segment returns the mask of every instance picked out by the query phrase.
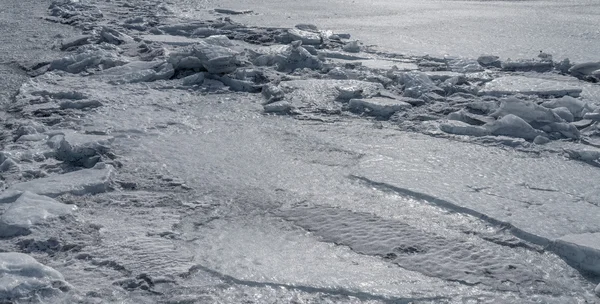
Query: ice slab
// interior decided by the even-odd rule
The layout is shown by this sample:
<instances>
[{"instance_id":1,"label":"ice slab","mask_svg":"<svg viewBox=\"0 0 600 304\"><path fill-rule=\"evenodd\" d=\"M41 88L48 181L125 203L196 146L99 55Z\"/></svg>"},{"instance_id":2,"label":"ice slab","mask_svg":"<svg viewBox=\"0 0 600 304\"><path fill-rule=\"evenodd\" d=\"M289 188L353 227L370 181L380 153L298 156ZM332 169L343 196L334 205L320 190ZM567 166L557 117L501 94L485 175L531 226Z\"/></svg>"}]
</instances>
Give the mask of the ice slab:
<instances>
[{"instance_id":1,"label":"ice slab","mask_svg":"<svg viewBox=\"0 0 600 304\"><path fill-rule=\"evenodd\" d=\"M20 196L0 217L0 237L11 237L19 235L25 235L29 234L32 227L47 220L69 214L76 210L77 206L64 204L46 196L38 195L28 191L24 191Z\"/></svg>"},{"instance_id":2,"label":"ice slab","mask_svg":"<svg viewBox=\"0 0 600 304\"><path fill-rule=\"evenodd\" d=\"M302 41L302 44L309 45L318 45L322 43L322 38L320 34L313 32L296 29L290 29L289 31L288 29L288 34L293 41L299 40Z\"/></svg>"},{"instance_id":3,"label":"ice slab","mask_svg":"<svg viewBox=\"0 0 600 304\"><path fill-rule=\"evenodd\" d=\"M573 234L564 236L556 240L553 246L553 250L567 261L577 268L585 270L596 274L600 274L600 233L585 233L581 234Z\"/></svg>"},{"instance_id":4,"label":"ice slab","mask_svg":"<svg viewBox=\"0 0 600 304\"><path fill-rule=\"evenodd\" d=\"M114 67L103 71L94 76L106 81L117 84L128 83L148 82L167 79L171 78L174 74L174 69L172 65L163 61L154 61L150 62L142 61L134 61L121 66Z\"/></svg>"},{"instance_id":5,"label":"ice slab","mask_svg":"<svg viewBox=\"0 0 600 304\"><path fill-rule=\"evenodd\" d=\"M9 300L32 296L35 294L46 293L58 293L62 289L67 289L68 285L64 280L62 274L50 267L43 265L29 255L15 252L5 252L0 254L0 300Z\"/></svg>"},{"instance_id":6,"label":"ice slab","mask_svg":"<svg viewBox=\"0 0 600 304\"><path fill-rule=\"evenodd\" d=\"M493 80L485 84L482 90L478 91L480 95L487 95L498 96L520 94L529 95L552 96L557 97L568 96L577 97L582 93L582 88L563 82L538 78L534 78L522 76L505 76Z\"/></svg>"},{"instance_id":7,"label":"ice slab","mask_svg":"<svg viewBox=\"0 0 600 304\"><path fill-rule=\"evenodd\" d=\"M0 194L0 203L14 202L23 192L28 191L37 194L52 197L56 197L63 194L69 193L75 195L82 195L100 193L108 190L109 185L114 169L111 165L100 164L90 169L85 169L68 173L33 180L26 182L15 184L11 186L6 190Z\"/></svg>"},{"instance_id":8,"label":"ice slab","mask_svg":"<svg viewBox=\"0 0 600 304\"><path fill-rule=\"evenodd\" d=\"M364 112L374 116L386 119L396 112L409 109L412 107L409 103L393 99L377 97L367 99L351 99L349 102L349 108L354 111L359 112Z\"/></svg>"}]
</instances>

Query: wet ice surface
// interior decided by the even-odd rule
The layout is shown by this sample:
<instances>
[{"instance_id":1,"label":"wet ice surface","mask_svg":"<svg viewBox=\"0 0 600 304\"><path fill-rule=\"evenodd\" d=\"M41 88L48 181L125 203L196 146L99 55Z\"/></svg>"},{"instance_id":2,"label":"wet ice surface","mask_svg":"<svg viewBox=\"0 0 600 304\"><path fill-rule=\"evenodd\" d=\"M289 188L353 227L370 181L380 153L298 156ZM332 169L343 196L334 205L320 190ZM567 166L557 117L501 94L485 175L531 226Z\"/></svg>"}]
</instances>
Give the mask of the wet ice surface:
<instances>
[{"instance_id":1,"label":"wet ice surface","mask_svg":"<svg viewBox=\"0 0 600 304\"><path fill-rule=\"evenodd\" d=\"M33 63L27 71L33 78L21 86L3 112L0 197L0 252L0 280L23 285L0 283L0 300L19 302L110 303L266 303L575 303L596 302L600 256L597 233L600 200L596 185L600 173L600 107L595 62L581 65L553 60L544 54L532 60L507 60L495 57L449 58L382 53L349 39L341 29L302 24L293 29L248 27L229 19L182 20L181 5L152 1L64 1L51 4L46 20L70 25L79 32L55 41L62 57ZM218 12L242 20L257 17L251 12L233 6Z\"/></svg>"}]
</instances>

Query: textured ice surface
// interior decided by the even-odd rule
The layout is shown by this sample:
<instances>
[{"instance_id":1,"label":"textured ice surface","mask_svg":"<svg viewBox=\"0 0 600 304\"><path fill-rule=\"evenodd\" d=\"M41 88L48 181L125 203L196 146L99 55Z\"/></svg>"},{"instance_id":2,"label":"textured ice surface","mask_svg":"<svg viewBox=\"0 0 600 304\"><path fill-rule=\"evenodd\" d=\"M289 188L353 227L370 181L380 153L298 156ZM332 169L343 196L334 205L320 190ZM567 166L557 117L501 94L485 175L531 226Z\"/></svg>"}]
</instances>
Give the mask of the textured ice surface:
<instances>
[{"instance_id":1,"label":"textured ice surface","mask_svg":"<svg viewBox=\"0 0 600 304\"><path fill-rule=\"evenodd\" d=\"M499 96L515 94L533 95L548 96L561 97L566 95L574 97L578 97L582 92L582 88L573 85L568 83L551 80L521 76L505 76L493 80L485 84L482 90L478 91L482 95L488 95Z\"/></svg>"},{"instance_id":2,"label":"textured ice surface","mask_svg":"<svg viewBox=\"0 0 600 304\"><path fill-rule=\"evenodd\" d=\"M68 193L76 195L82 195L98 193L106 191L109 185L111 175L114 169L111 165L99 164L95 168L89 169L84 169L72 172L33 180L26 182L14 184L0 194L0 202L8 202L16 200L21 193L27 191L37 194L53 197Z\"/></svg>"},{"instance_id":3,"label":"textured ice surface","mask_svg":"<svg viewBox=\"0 0 600 304\"><path fill-rule=\"evenodd\" d=\"M51 198L26 191L14 202L8 208L0 217L0 237L10 237L18 235L25 235L30 233L31 227L50 219L66 215L77 209L75 205L67 205L59 202Z\"/></svg>"},{"instance_id":4,"label":"textured ice surface","mask_svg":"<svg viewBox=\"0 0 600 304\"><path fill-rule=\"evenodd\" d=\"M59 272L38 262L32 257L26 254L11 252L0 253L0 300L15 300L20 298L35 297L36 294L41 295L45 295L60 292L69 288L63 277Z\"/></svg>"},{"instance_id":5,"label":"textured ice surface","mask_svg":"<svg viewBox=\"0 0 600 304\"><path fill-rule=\"evenodd\" d=\"M471 285L483 284L499 290L521 290L525 292L552 292L556 287L565 288L556 278L548 277L544 267L535 266L525 261L516 260L511 249L504 249L493 244L477 243L418 229L404 223L378 217L368 213L351 212L340 208L318 207L298 207L282 212L282 216L320 237L323 241L348 246L355 252L380 257L404 268L430 276Z\"/></svg>"}]
</instances>

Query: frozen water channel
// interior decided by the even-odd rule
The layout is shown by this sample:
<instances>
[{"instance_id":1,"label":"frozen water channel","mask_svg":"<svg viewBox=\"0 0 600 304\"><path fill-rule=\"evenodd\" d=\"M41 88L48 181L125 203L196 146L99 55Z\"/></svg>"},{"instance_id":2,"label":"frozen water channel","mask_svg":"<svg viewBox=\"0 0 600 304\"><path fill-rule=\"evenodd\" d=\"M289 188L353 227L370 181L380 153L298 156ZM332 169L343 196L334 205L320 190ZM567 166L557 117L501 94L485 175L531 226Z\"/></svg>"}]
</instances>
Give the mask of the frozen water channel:
<instances>
[{"instance_id":1,"label":"frozen water channel","mask_svg":"<svg viewBox=\"0 0 600 304\"><path fill-rule=\"evenodd\" d=\"M567 55L578 62L595 60L596 10L590 2L510 1L332 2L324 3L130 0L66 0L34 6L37 16L32 33L23 26L28 17L15 2L0 9L0 19L11 27L0 31L2 73L19 70L19 75L3 78L0 148L0 303L598 303L600 266L600 110L600 63L574 64L560 60ZM346 32L380 48L378 52L347 37ZM420 56L422 52L466 56L462 58ZM531 60L506 60L536 57L541 47L557 60L544 56ZM549 25L570 20L563 28ZM44 40L37 46L28 35ZM527 18L544 13L550 18ZM10 43L21 52L10 53ZM479 57L484 52L502 56Z\"/></svg>"}]
</instances>

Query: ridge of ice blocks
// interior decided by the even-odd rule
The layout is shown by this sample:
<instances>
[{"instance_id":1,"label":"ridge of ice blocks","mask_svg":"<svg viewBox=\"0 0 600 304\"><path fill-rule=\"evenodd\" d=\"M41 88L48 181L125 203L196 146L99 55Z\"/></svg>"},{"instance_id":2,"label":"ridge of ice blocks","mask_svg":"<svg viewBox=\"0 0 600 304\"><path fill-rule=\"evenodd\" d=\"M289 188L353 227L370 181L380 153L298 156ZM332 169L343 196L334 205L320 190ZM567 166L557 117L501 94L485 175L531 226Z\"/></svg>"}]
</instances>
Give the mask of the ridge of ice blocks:
<instances>
[{"instance_id":1,"label":"ridge of ice blocks","mask_svg":"<svg viewBox=\"0 0 600 304\"><path fill-rule=\"evenodd\" d=\"M128 62L122 59L114 52L102 49L96 49L94 50L86 50L79 53L66 56L60 59L55 60L50 63L49 70L60 70L75 74L85 71L86 69L99 67L105 69L125 64Z\"/></svg>"},{"instance_id":2,"label":"ridge of ice blocks","mask_svg":"<svg viewBox=\"0 0 600 304\"><path fill-rule=\"evenodd\" d=\"M204 69L211 73L227 73L235 71L238 67L239 61L237 58L238 52L235 51L229 48L210 44L204 41L201 41L193 45L180 49L169 56L168 62L173 65L174 70L181 70Z\"/></svg>"},{"instance_id":3,"label":"ridge of ice blocks","mask_svg":"<svg viewBox=\"0 0 600 304\"><path fill-rule=\"evenodd\" d=\"M19 235L28 235L31 231L31 227L50 219L70 214L78 208L73 205L69 205L61 203L49 197L35 194L28 191L24 191L15 202L10 205L7 209L0 217L0 237L11 237Z\"/></svg>"},{"instance_id":4,"label":"ridge of ice blocks","mask_svg":"<svg viewBox=\"0 0 600 304\"><path fill-rule=\"evenodd\" d=\"M56 197L63 194L69 193L75 195L95 194L107 191L109 186L114 169L112 166L101 163L90 169L84 169L72 172L36 179L26 182L15 184L10 187L0 194L0 203L5 203L14 202L23 192L28 191L37 194L52 197Z\"/></svg>"},{"instance_id":5,"label":"ridge of ice blocks","mask_svg":"<svg viewBox=\"0 0 600 304\"><path fill-rule=\"evenodd\" d=\"M498 96L519 94L528 95L550 96L557 97L567 96L577 97L582 93L582 89L566 82L521 76L503 76L495 79L485 84L483 88L479 92L480 95L487 95Z\"/></svg>"},{"instance_id":6,"label":"ridge of ice blocks","mask_svg":"<svg viewBox=\"0 0 600 304\"><path fill-rule=\"evenodd\" d=\"M0 254L0 301L18 299L36 295L46 296L58 293L69 289L69 285L65 281L61 273L52 268L42 264L29 255L15 252L4 252Z\"/></svg>"},{"instance_id":7,"label":"ridge of ice blocks","mask_svg":"<svg viewBox=\"0 0 600 304\"><path fill-rule=\"evenodd\" d=\"M405 102L388 98L374 97L375 98L363 99L350 99L349 103L349 107L352 111L359 112L364 112L367 114L381 118L386 119L395 113L399 111L410 109L412 106Z\"/></svg>"}]
</instances>

